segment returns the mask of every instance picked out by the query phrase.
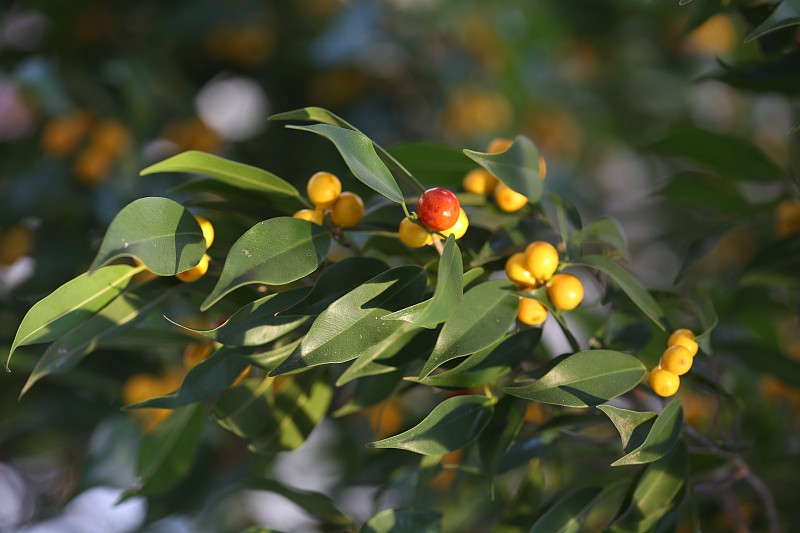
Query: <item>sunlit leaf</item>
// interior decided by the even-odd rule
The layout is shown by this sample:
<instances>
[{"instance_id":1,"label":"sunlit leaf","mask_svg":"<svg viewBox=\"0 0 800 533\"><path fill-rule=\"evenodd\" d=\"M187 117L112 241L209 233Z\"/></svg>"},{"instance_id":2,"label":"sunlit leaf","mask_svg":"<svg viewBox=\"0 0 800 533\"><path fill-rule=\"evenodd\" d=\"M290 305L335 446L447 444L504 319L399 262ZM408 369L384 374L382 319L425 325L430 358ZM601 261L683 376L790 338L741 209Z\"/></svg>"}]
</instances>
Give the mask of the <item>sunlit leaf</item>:
<instances>
[{"instance_id":1,"label":"sunlit leaf","mask_svg":"<svg viewBox=\"0 0 800 533\"><path fill-rule=\"evenodd\" d=\"M614 462L611 466L633 465L653 462L658 460L668 453L679 439L683 421L682 409L679 399L672 399L665 407L655 420L643 443L638 447L623 457Z\"/></svg>"},{"instance_id":2,"label":"sunlit leaf","mask_svg":"<svg viewBox=\"0 0 800 533\"><path fill-rule=\"evenodd\" d=\"M512 145L506 151L497 153L484 153L465 149L463 153L490 172L506 185L515 191L527 197L530 203L535 203L539 201L543 192L543 185L539 175L539 153L534 143L525 136L517 136Z\"/></svg>"}]
</instances>

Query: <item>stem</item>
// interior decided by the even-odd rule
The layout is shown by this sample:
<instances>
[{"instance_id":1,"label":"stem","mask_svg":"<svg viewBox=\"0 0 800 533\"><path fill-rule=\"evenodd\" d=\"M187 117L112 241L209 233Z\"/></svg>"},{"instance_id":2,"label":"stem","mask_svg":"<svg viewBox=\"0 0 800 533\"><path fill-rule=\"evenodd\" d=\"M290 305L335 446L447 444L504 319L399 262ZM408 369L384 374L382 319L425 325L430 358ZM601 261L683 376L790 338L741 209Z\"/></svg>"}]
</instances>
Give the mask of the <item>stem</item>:
<instances>
[{"instance_id":1,"label":"stem","mask_svg":"<svg viewBox=\"0 0 800 533\"><path fill-rule=\"evenodd\" d=\"M436 234L432 235L432 242L440 257L443 255L443 246L441 242L441 238L437 235Z\"/></svg>"},{"instance_id":2,"label":"stem","mask_svg":"<svg viewBox=\"0 0 800 533\"><path fill-rule=\"evenodd\" d=\"M570 331L568 327L561 314L557 312L552 313L556 319L570 345L573 352L580 352L580 345Z\"/></svg>"},{"instance_id":3,"label":"stem","mask_svg":"<svg viewBox=\"0 0 800 533\"><path fill-rule=\"evenodd\" d=\"M364 254L359 247L346 235L342 229L338 227L334 227L331 232L335 240L344 246L353 250L357 256L361 256Z\"/></svg>"}]
</instances>

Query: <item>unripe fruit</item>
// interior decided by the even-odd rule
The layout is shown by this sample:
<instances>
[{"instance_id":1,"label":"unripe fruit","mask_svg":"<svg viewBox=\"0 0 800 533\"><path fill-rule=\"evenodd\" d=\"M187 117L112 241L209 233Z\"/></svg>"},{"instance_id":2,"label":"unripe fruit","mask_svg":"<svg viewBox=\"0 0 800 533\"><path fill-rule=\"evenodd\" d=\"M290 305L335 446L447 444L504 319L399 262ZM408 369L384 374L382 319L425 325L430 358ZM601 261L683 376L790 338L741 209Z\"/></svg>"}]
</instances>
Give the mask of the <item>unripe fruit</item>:
<instances>
[{"instance_id":1,"label":"unripe fruit","mask_svg":"<svg viewBox=\"0 0 800 533\"><path fill-rule=\"evenodd\" d=\"M314 205L319 209L330 207L340 197L342 190L342 186L340 180L334 175L328 172L316 172L309 180L307 184L307 193L309 198Z\"/></svg>"},{"instance_id":2,"label":"unripe fruit","mask_svg":"<svg viewBox=\"0 0 800 533\"><path fill-rule=\"evenodd\" d=\"M475 169L466 174L463 180L462 185L463 189L467 192L475 194L487 195L493 191L498 181L496 177L486 170L481 168L482 169Z\"/></svg>"},{"instance_id":3,"label":"unripe fruit","mask_svg":"<svg viewBox=\"0 0 800 533\"><path fill-rule=\"evenodd\" d=\"M343 228L350 227L357 225L363 217L365 209L363 201L357 194L350 192L345 192L340 195L331 208L331 221L336 225Z\"/></svg>"},{"instance_id":4,"label":"unripe fruit","mask_svg":"<svg viewBox=\"0 0 800 533\"><path fill-rule=\"evenodd\" d=\"M210 247L214 240L215 233L213 226L210 221L204 218L205 217L195 216L195 218L199 225L203 234L207 249Z\"/></svg>"},{"instance_id":5,"label":"unripe fruit","mask_svg":"<svg viewBox=\"0 0 800 533\"><path fill-rule=\"evenodd\" d=\"M461 209L456 223L453 226L445 230L441 231L441 234L447 237L452 234L455 238L457 240L464 236L469 226L469 221L465 211Z\"/></svg>"},{"instance_id":6,"label":"unripe fruit","mask_svg":"<svg viewBox=\"0 0 800 533\"><path fill-rule=\"evenodd\" d=\"M665 370L679 376L685 374L691 369L693 361L693 357L687 348L678 345L668 347L662 355L661 360L661 367Z\"/></svg>"},{"instance_id":7,"label":"unripe fruit","mask_svg":"<svg viewBox=\"0 0 800 533\"><path fill-rule=\"evenodd\" d=\"M558 253L555 247L549 243L544 241L537 241L528 245L525 252L525 259L527 267L533 277L539 280L546 281L552 277L556 270L559 264L559 258Z\"/></svg>"},{"instance_id":8,"label":"unripe fruit","mask_svg":"<svg viewBox=\"0 0 800 533\"><path fill-rule=\"evenodd\" d=\"M676 375L668 371L661 368L656 368L650 372L649 382L652 390L658 395L664 397L668 397L674 395L680 387L680 378Z\"/></svg>"},{"instance_id":9,"label":"unripe fruit","mask_svg":"<svg viewBox=\"0 0 800 533\"><path fill-rule=\"evenodd\" d=\"M506 212L514 212L523 208L528 202L527 197L515 191L499 181L494 189L494 197L497 204L500 209Z\"/></svg>"},{"instance_id":10,"label":"unripe fruit","mask_svg":"<svg viewBox=\"0 0 800 533\"><path fill-rule=\"evenodd\" d=\"M564 310L571 310L577 307L581 302L584 296L583 286L580 280L575 276L568 274L558 274L553 276L547 286L547 292L550 300L556 308Z\"/></svg>"},{"instance_id":11,"label":"unripe fruit","mask_svg":"<svg viewBox=\"0 0 800 533\"><path fill-rule=\"evenodd\" d=\"M426 190L420 197L417 204L417 211L421 222L434 231L442 231L451 228L457 221L461 210L459 202L454 193L444 188L437 187Z\"/></svg>"},{"instance_id":12,"label":"unripe fruit","mask_svg":"<svg viewBox=\"0 0 800 533\"><path fill-rule=\"evenodd\" d=\"M204 255L200 262L195 266L183 272L176 274L176 277L183 282L193 282L198 280L204 276L208 270L210 258L206 253Z\"/></svg>"},{"instance_id":13,"label":"unripe fruit","mask_svg":"<svg viewBox=\"0 0 800 533\"><path fill-rule=\"evenodd\" d=\"M505 271L509 279L522 287L531 287L536 285L536 281L528 269L525 260L525 254L520 252L510 256L505 265Z\"/></svg>"},{"instance_id":14,"label":"unripe fruit","mask_svg":"<svg viewBox=\"0 0 800 533\"><path fill-rule=\"evenodd\" d=\"M320 209L301 209L293 214L293 218L296 218L308 221L318 225L323 225L324 217L324 212Z\"/></svg>"},{"instance_id":15,"label":"unripe fruit","mask_svg":"<svg viewBox=\"0 0 800 533\"><path fill-rule=\"evenodd\" d=\"M681 328L676 330L671 333L667 341L667 346L675 346L679 338L687 338L691 340L695 340L695 334L690 330L685 328Z\"/></svg>"},{"instance_id":16,"label":"unripe fruit","mask_svg":"<svg viewBox=\"0 0 800 533\"><path fill-rule=\"evenodd\" d=\"M401 221L398 232L401 242L407 246L413 248L419 248L432 243L432 239L431 235L426 229L406 218Z\"/></svg>"},{"instance_id":17,"label":"unripe fruit","mask_svg":"<svg viewBox=\"0 0 800 533\"><path fill-rule=\"evenodd\" d=\"M494 138L489 144L487 148L487 153L498 153L506 151L513 144L513 140L506 138Z\"/></svg>"},{"instance_id":18,"label":"unripe fruit","mask_svg":"<svg viewBox=\"0 0 800 533\"><path fill-rule=\"evenodd\" d=\"M518 320L523 323L529 325L538 325L544 323L547 317L547 309L539 302L530 298L520 298L520 302L517 315Z\"/></svg>"},{"instance_id":19,"label":"unripe fruit","mask_svg":"<svg viewBox=\"0 0 800 533\"><path fill-rule=\"evenodd\" d=\"M693 340L686 337L681 337L676 340L675 345L678 346L682 346L688 350L692 357L696 355L699 347L697 342Z\"/></svg>"}]
</instances>

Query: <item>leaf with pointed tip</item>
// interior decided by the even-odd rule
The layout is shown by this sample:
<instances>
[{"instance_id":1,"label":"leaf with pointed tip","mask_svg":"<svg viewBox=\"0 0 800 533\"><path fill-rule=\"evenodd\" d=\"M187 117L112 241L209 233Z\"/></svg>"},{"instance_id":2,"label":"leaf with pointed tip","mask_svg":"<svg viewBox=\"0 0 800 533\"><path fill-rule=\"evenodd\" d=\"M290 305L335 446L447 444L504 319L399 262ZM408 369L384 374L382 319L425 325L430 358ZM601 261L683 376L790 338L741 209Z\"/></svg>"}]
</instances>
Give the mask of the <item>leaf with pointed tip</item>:
<instances>
[{"instance_id":1,"label":"leaf with pointed tip","mask_svg":"<svg viewBox=\"0 0 800 533\"><path fill-rule=\"evenodd\" d=\"M282 346L274 347L265 351L258 351L254 353L238 355L238 357L245 359L251 363L265 370L269 371L275 368L293 352L300 343L302 339L298 339Z\"/></svg>"},{"instance_id":2,"label":"leaf with pointed tip","mask_svg":"<svg viewBox=\"0 0 800 533\"><path fill-rule=\"evenodd\" d=\"M55 340L89 318L117 296L124 290L137 270L133 267L126 265L114 265L99 269L92 275L85 273L66 283L38 302L28 311L19 326L11 346L6 363L6 369L13 354L18 347Z\"/></svg>"},{"instance_id":3,"label":"leaf with pointed tip","mask_svg":"<svg viewBox=\"0 0 800 533\"><path fill-rule=\"evenodd\" d=\"M612 217L606 216L598 219L570 235L570 241L576 244L582 244L586 242L595 242L597 241L609 244L626 260L630 260L630 253L628 249L627 240L623 230L618 221Z\"/></svg>"},{"instance_id":4,"label":"leaf with pointed tip","mask_svg":"<svg viewBox=\"0 0 800 533\"><path fill-rule=\"evenodd\" d=\"M122 209L112 221L104 237L99 250L89 269L90 274L117 258L130 257L138 259L153 273L160 276L172 276L196 266L200 262L206 251L205 241L199 225L194 216L180 204L170 199L158 197L146 197L134 201Z\"/></svg>"},{"instance_id":5,"label":"leaf with pointed tip","mask_svg":"<svg viewBox=\"0 0 800 533\"><path fill-rule=\"evenodd\" d=\"M646 368L637 358L621 352L606 350L589 350L570 355L564 358L541 378L528 385L509 387L503 389L506 393L523 398L550 404L572 407L585 407L598 405L627 392L639 384L646 373Z\"/></svg>"},{"instance_id":6,"label":"leaf with pointed tip","mask_svg":"<svg viewBox=\"0 0 800 533\"><path fill-rule=\"evenodd\" d=\"M529 533L577 533L581 530L583 523L601 489L590 487L570 492L559 499L537 520Z\"/></svg>"},{"instance_id":7,"label":"leaf with pointed tip","mask_svg":"<svg viewBox=\"0 0 800 533\"><path fill-rule=\"evenodd\" d=\"M183 326L167 318L171 322L184 329L198 333L208 338L227 346L254 346L261 345L271 342L296 329L306 321L308 317L280 317L275 315L280 311L287 309L301 300L308 292L308 288L299 288L279 293L271 294L244 306L235 312L226 322L214 329L208 330L197 330Z\"/></svg>"},{"instance_id":8,"label":"leaf with pointed tip","mask_svg":"<svg viewBox=\"0 0 800 533\"><path fill-rule=\"evenodd\" d=\"M282 285L295 281L315 271L326 257L331 241L331 235L321 227L310 222L292 217L278 217L257 223L235 242L228 253L220 278L215 287L202 304L201 310L206 310L227 294L240 287L255 283Z\"/></svg>"},{"instance_id":9,"label":"leaf with pointed tip","mask_svg":"<svg viewBox=\"0 0 800 533\"><path fill-rule=\"evenodd\" d=\"M642 412L629 410L609 405L598 405L598 409L605 413L618 431L620 435L623 448L627 448L629 443L637 430L637 428L643 428L646 423L654 419L657 415L653 412Z\"/></svg>"},{"instance_id":10,"label":"leaf with pointed tip","mask_svg":"<svg viewBox=\"0 0 800 533\"><path fill-rule=\"evenodd\" d=\"M484 153L465 149L463 153L490 172L511 189L527 197L529 203L537 203L541 198L543 191L543 185L539 175L539 153L534 143L525 136L517 136L511 146L506 151L497 153Z\"/></svg>"},{"instance_id":11,"label":"leaf with pointed tip","mask_svg":"<svg viewBox=\"0 0 800 533\"><path fill-rule=\"evenodd\" d=\"M290 487L272 479L253 479L246 484L246 488L251 490L266 491L280 495L297 505L312 516L326 524L341 527L352 525L352 520L336 507L335 503L325 494L318 492L302 490Z\"/></svg>"},{"instance_id":12,"label":"leaf with pointed tip","mask_svg":"<svg viewBox=\"0 0 800 533\"><path fill-rule=\"evenodd\" d=\"M397 448L424 455L442 455L464 447L474 441L488 424L494 410L492 400L484 396L476 395L463 395L447 399L436 406L423 421L405 432L367 445L371 448Z\"/></svg>"},{"instance_id":13,"label":"leaf with pointed tip","mask_svg":"<svg viewBox=\"0 0 800 533\"><path fill-rule=\"evenodd\" d=\"M353 130L326 124L319 124L310 126L287 126L294 129L313 132L330 140L336 147L354 176L366 185L385 197L397 203L404 204L404 196L390 171L379 157L371 140L361 133Z\"/></svg>"},{"instance_id":14,"label":"leaf with pointed tip","mask_svg":"<svg viewBox=\"0 0 800 533\"><path fill-rule=\"evenodd\" d=\"M368 520L360 529L360 533L437 533L441 531L441 514L430 510L415 508L400 508L398 509L387 509L380 512Z\"/></svg>"},{"instance_id":15,"label":"leaf with pointed tip","mask_svg":"<svg viewBox=\"0 0 800 533\"><path fill-rule=\"evenodd\" d=\"M611 464L611 466L633 465L654 462L665 456L674 446L679 439L683 421L682 410L680 402L677 398L673 398L665 407L655 420L643 443L638 447L626 455Z\"/></svg>"},{"instance_id":16,"label":"leaf with pointed tip","mask_svg":"<svg viewBox=\"0 0 800 533\"><path fill-rule=\"evenodd\" d=\"M369 280L332 303L315 321L299 346L292 355L269 375L276 375L316 365L345 362L354 359L374 346L382 342L403 326L404 322L380 320L383 316L416 302L422 297L427 281L424 270L414 265L406 265L389 270Z\"/></svg>"},{"instance_id":17,"label":"leaf with pointed tip","mask_svg":"<svg viewBox=\"0 0 800 533\"><path fill-rule=\"evenodd\" d=\"M467 292L449 320L444 324L433 352L420 373L419 378L423 379L441 365L452 359L477 352L491 345L503 336L514 322L517 313L518 299L508 292L509 284L506 280L496 280L477 285Z\"/></svg>"},{"instance_id":18,"label":"leaf with pointed tip","mask_svg":"<svg viewBox=\"0 0 800 533\"><path fill-rule=\"evenodd\" d=\"M772 32L793 26L800 25L800 1L796 0L782 0L775 8L766 19L748 33L744 40L746 44Z\"/></svg>"},{"instance_id":19,"label":"leaf with pointed tip","mask_svg":"<svg viewBox=\"0 0 800 533\"><path fill-rule=\"evenodd\" d=\"M439 263L437 283L432 298L383 317L384 320L403 320L424 328L433 329L439 324L446 321L453 313L463 298L463 267L461 253L455 241L455 236L449 235L445 245Z\"/></svg>"},{"instance_id":20,"label":"leaf with pointed tip","mask_svg":"<svg viewBox=\"0 0 800 533\"><path fill-rule=\"evenodd\" d=\"M278 316L307 316L320 314L333 302L365 282L389 269L385 262L376 258L356 256L343 259L323 270L311 291L301 300L285 310L279 312Z\"/></svg>"}]
</instances>

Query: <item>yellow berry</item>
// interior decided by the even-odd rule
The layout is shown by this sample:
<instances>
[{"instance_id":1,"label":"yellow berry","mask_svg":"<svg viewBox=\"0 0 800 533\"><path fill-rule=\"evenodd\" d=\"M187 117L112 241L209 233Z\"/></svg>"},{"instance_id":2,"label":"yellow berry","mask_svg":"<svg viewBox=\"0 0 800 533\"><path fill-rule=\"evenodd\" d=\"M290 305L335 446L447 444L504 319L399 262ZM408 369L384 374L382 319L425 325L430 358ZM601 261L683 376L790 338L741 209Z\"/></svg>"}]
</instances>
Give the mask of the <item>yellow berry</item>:
<instances>
[{"instance_id":1,"label":"yellow berry","mask_svg":"<svg viewBox=\"0 0 800 533\"><path fill-rule=\"evenodd\" d=\"M584 290L581 281L576 277L570 274L556 274L547 284L547 292L550 300L556 308L564 310L571 310L577 307L581 302L584 296Z\"/></svg>"},{"instance_id":2,"label":"yellow berry","mask_svg":"<svg viewBox=\"0 0 800 533\"><path fill-rule=\"evenodd\" d=\"M544 180L546 176L547 170L547 165L545 159L541 156L540 155L538 163L539 177L542 180Z\"/></svg>"},{"instance_id":3,"label":"yellow berry","mask_svg":"<svg viewBox=\"0 0 800 533\"><path fill-rule=\"evenodd\" d=\"M125 151L130 146L130 137L128 132L124 125L119 121L114 119L110 119L99 123L94 129L92 133L92 144L115 157Z\"/></svg>"},{"instance_id":4,"label":"yellow berry","mask_svg":"<svg viewBox=\"0 0 800 533\"><path fill-rule=\"evenodd\" d=\"M469 222L468 218L464 209L460 209L460 213L456 222L452 227L442 231L440 233L446 237L452 234L455 238L457 240L464 236L469 226Z\"/></svg>"},{"instance_id":5,"label":"yellow berry","mask_svg":"<svg viewBox=\"0 0 800 533\"><path fill-rule=\"evenodd\" d=\"M693 361L693 356L685 346L675 345L667 348L662 355L661 360L661 367L665 370L679 376L685 374L691 369Z\"/></svg>"},{"instance_id":6,"label":"yellow berry","mask_svg":"<svg viewBox=\"0 0 800 533\"><path fill-rule=\"evenodd\" d=\"M336 225L343 228L350 227L357 225L363 217L365 208L362 199L357 194L350 192L344 192L336 200L331 209L331 221Z\"/></svg>"},{"instance_id":7,"label":"yellow berry","mask_svg":"<svg viewBox=\"0 0 800 533\"><path fill-rule=\"evenodd\" d=\"M497 204L500 209L506 212L514 212L523 208L528 202L527 197L515 191L507 186L502 182L498 182L494 189L494 197Z\"/></svg>"},{"instance_id":8,"label":"yellow berry","mask_svg":"<svg viewBox=\"0 0 800 533\"><path fill-rule=\"evenodd\" d=\"M407 218L405 218L401 221L398 232L401 242L407 246L413 248L419 248L432 243L432 238L430 233L420 225L416 224Z\"/></svg>"},{"instance_id":9,"label":"yellow berry","mask_svg":"<svg viewBox=\"0 0 800 533\"><path fill-rule=\"evenodd\" d=\"M328 172L316 172L309 180L307 184L307 194L312 203L318 208L324 208L331 207L340 195L342 191L342 186L340 180L334 175Z\"/></svg>"},{"instance_id":10,"label":"yellow berry","mask_svg":"<svg viewBox=\"0 0 800 533\"><path fill-rule=\"evenodd\" d=\"M776 222L775 231L778 236L785 237L800 232L800 203L794 200L788 199L779 203L776 209Z\"/></svg>"},{"instance_id":11,"label":"yellow berry","mask_svg":"<svg viewBox=\"0 0 800 533\"><path fill-rule=\"evenodd\" d=\"M7 230L4 234L0 235L0 265L8 266L14 263L20 258L29 254L33 248L33 235L30 229L23 224L17 224Z\"/></svg>"},{"instance_id":12,"label":"yellow berry","mask_svg":"<svg viewBox=\"0 0 800 533\"><path fill-rule=\"evenodd\" d=\"M687 349L693 358L697 353L699 348L698 344L695 340L685 337L680 337L675 341L674 345L681 346Z\"/></svg>"},{"instance_id":13,"label":"yellow berry","mask_svg":"<svg viewBox=\"0 0 800 533\"><path fill-rule=\"evenodd\" d=\"M524 324L533 325L538 325L544 323L547 317L547 309L539 302L530 298L520 298L520 302L517 315L518 320Z\"/></svg>"},{"instance_id":14,"label":"yellow berry","mask_svg":"<svg viewBox=\"0 0 800 533\"><path fill-rule=\"evenodd\" d=\"M691 340L695 340L695 334L690 330L685 328L681 328L676 330L671 333L669 337L667 342L667 346L674 346L679 338L687 338Z\"/></svg>"},{"instance_id":15,"label":"yellow berry","mask_svg":"<svg viewBox=\"0 0 800 533\"><path fill-rule=\"evenodd\" d=\"M559 264L559 258L558 253L555 247L549 243L544 241L537 241L528 245L525 252L525 260L528 269L533 277L539 280L546 281L552 277L556 270Z\"/></svg>"},{"instance_id":16,"label":"yellow berry","mask_svg":"<svg viewBox=\"0 0 800 533\"><path fill-rule=\"evenodd\" d=\"M528 269L525 260L525 254L520 252L521 253L516 253L509 257L505 265L505 272L510 280L523 287L530 287L536 285L536 280Z\"/></svg>"},{"instance_id":17,"label":"yellow berry","mask_svg":"<svg viewBox=\"0 0 800 533\"><path fill-rule=\"evenodd\" d=\"M193 282L198 280L204 276L208 270L210 258L206 253L197 265L183 272L176 274L176 277L183 282Z\"/></svg>"},{"instance_id":18,"label":"yellow berry","mask_svg":"<svg viewBox=\"0 0 800 533\"><path fill-rule=\"evenodd\" d=\"M657 368L651 371L649 381L652 390L658 395L664 397L668 397L674 395L677 391L680 385L680 378L676 375L668 371L661 368Z\"/></svg>"},{"instance_id":19,"label":"yellow berry","mask_svg":"<svg viewBox=\"0 0 800 533\"><path fill-rule=\"evenodd\" d=\"M72 171L77 181L81 184L87 186L94 186L106 180L111 171L114 164L114 155L100 146L91 146L78 154L74 162Z\"/></svg>"},{"instance_id":20,"label":"yellow berry","mask_svg":"<svg viewBox=\"0 0 800 533\"><path fill-rule=\"evenodd\" d=\"M481 168L482 169L475 169L466 174L463 180L462 185L463 189L467 192L475 194L480 194L485 195L491 193L494 189L498 181L496 177L486 170Z\"/></svg>"},{"instance_id":21,"label":"yellow berry","mask_svg":"<svg viewBox=\"0 0 800 533\"><path fill-rule=\"evenodd\" d=\"M513 144L513 140L506 138L494 138L488 145L487 149L487 153L498 153L506 151Z\"/></svg>"},{"instance_id":22,"label":"yellow berry","mask_svg":"<svg viewBox=\"0 0 800 533\"><path fill-rule=\"evenodd\" d=\"M323 225L324 217L324 212L320 209L301 209L293 214L293 217L311 222L318 225Z\"/></svg>"},{"instance_id":23,"label":"yellow berry","mask_svg":"<svg viewBox=\"0 0 800 533\"><path fill-rule=\"evenodd\" d=\"M196 219L202 231L206 246L207 250L211 245L213 243L215 234L213 226L210 221L204 218L205 217L195 216L195 220Z\"/></svg>"}]
</instances>

